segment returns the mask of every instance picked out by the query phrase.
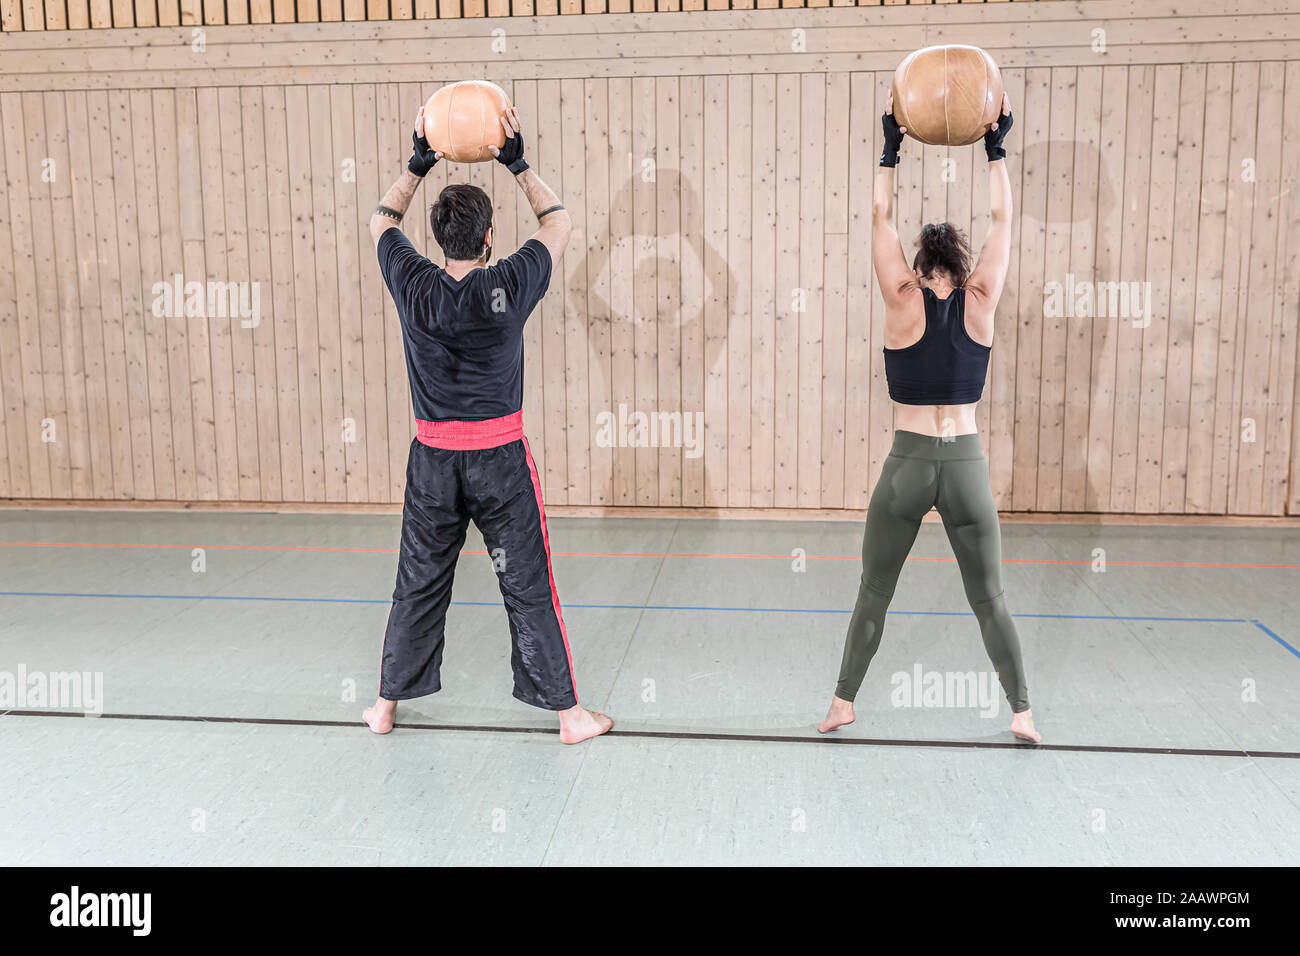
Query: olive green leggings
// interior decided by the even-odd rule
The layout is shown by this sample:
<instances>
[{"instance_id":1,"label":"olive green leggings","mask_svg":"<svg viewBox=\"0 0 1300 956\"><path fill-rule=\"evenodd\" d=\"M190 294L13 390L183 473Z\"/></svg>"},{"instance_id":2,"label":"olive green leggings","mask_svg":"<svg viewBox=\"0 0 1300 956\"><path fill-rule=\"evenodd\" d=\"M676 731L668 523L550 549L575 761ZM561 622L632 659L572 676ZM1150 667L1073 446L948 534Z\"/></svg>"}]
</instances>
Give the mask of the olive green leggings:
<instances>
[{"instance_id":1,"label":"olive green leggings","mask_svg":"<svg viewBox=\"0 0 1300 956\"><path fill-rule=\"evenodd\" d=\"M1014 713L1029 709L1018 638L1002 594L1000 526L989 482L988 468L977 433L942 439L899 430L870 500L863 544L863 570L856 605L849 625L836 696L853 701L880 642L886 613L902 568L917 535L924 515L933 507L939 511L961 573L966 596L981 628L983 641Z\"/></svg>"}]
</instances>

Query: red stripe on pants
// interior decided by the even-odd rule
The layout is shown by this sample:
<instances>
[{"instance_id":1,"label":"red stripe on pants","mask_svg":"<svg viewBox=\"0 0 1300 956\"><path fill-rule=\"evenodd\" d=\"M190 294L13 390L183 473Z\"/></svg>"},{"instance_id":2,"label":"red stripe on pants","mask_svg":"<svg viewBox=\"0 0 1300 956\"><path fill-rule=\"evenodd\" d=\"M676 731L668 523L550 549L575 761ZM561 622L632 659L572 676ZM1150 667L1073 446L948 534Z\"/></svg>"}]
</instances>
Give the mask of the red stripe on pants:
<instances>
[{"instance_id":1,"label":"red stripe on pants","mask_svg":"<svg viewBox=\"0 0 1300 956\"><path fill-rule=\"evenodd\" d=\"M571 650L556 588L551 563L551 552L540 480L526 437L523 442L539 514L547 563L547 571L553 606L563 638L567 656L571 682L576 704L577 700L576 680L574 674Z\"/></svg>"}]
</instances>

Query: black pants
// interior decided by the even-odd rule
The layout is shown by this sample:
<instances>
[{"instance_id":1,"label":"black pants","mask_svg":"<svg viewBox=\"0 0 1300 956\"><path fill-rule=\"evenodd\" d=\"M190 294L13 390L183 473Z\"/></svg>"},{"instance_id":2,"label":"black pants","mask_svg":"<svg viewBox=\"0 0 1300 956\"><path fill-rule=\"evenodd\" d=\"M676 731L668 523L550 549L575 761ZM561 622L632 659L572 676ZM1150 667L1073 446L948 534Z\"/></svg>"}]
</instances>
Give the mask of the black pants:
<instances>
[{"instance_id":1,"label":"black pants","mask_svg":"<svg viewBox=\"0 0 1300 956\"><path fill-rule=\"evenodd\" d=\"M446 611L450 602L455 567L471 519L480 530L497 572L512 637L513 696L524 702L548 710L568 709L577 703L567 636L550 565L549 545L540 485L526 441L519 440L491 449L456 451L430 447L415 440L409 454L397 583L383 645L380 698L403 701L439 691Z\"/></svg>"}]
</instances>

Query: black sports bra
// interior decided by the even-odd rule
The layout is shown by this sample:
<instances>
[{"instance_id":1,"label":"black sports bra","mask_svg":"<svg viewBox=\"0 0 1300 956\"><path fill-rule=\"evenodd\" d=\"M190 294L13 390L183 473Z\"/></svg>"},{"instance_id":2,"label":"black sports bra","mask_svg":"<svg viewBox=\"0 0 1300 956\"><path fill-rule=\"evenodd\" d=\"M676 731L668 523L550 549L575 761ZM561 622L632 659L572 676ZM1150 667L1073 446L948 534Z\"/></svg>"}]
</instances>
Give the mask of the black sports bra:
<instances>
[{"instance_id":1,"label":"black sports bra","mask_svg":"<svg viewBox=\"0 0 1300 956\"><path fill-rule=\"evenodd\" d=\"M956 289L945 299L938 299L930 289L922 288L927 327L919 341L902 349L884 348L884 362L890 397L896 402L912 405L957 405L979 401L985 381L991 348L974 341L966 331L964 320L964 289Z\"/></svg>"}]
</instances>

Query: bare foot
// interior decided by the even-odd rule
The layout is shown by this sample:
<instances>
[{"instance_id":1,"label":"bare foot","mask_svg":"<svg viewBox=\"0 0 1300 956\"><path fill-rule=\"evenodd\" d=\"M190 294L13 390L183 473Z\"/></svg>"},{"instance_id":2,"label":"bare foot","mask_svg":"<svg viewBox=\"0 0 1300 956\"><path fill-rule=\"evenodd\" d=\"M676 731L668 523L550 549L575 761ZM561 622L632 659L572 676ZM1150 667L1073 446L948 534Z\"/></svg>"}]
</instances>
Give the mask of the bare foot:
<instances>
[{"instance_id":1,"label":"bare foot","mask_svg":"<svg viewBox=\"0 0 1300 956\"><path fill-rule=\"evenodd\" d=\"M818 731L824 734L854 722L855 716L852 702L834 696L826 717L818 726Z\"/></svg>"},{"instance_id":2,"label":"bare foot","mask_svg":"<svg viewBox=\"0 0 1300 956\"><path fill-rule=\"evenodd\" d=\"M589 711L579 705L559 712L560 728L560 740L566 744L575 744L584 740L604 734L612 728L614 723L611 718L600 712Z\"/></svg>"},{"instance_id":3,"label":"bare foot","mask_svg":"<svg viewBox=\"0 0 1300 956\"><path fill-rule=\"evenodd\" d=\"M387 734L392 730L395 719L396 702L378 698L375 704L363 711L363 720L372 732L379 734Z\"/></svg>"},{"instance_id":4,"label":"bare foot","mask_svg":"<svg viewBox=\"0 0 1300 956\"><path fill-rule=\"evenodd\" d=\"M1035 743L1041 742L1042 736L1035 728L1030 709L1022 712L1014 714L1010 729L1014 736L1020 739Z\"/></svg>"}]
</instances>

